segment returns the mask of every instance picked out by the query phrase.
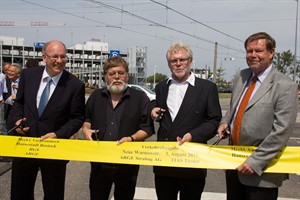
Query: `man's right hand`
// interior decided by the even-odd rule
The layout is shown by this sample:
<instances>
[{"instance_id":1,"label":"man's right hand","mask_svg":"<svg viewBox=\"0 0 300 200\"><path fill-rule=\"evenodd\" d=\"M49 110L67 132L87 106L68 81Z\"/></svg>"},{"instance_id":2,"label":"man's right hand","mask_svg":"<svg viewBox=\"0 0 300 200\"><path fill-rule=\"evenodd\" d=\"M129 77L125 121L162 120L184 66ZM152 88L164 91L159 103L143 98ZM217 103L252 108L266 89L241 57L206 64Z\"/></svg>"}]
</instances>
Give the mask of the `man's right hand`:
<instances>
[{"instance_id":1,"label":"man's right hand","mask_svg":"<svg viewBox=\"0 0 300 200\"><path fill-rule=\"evenodd\" d=\"M94 130L87 128L83 128L82 131L82 133L85 139L88 140L93 140L92 135L95 134L97 139L97 132L98 134L99 130Z\"/></svg>"},{"instance_id":2,"label":"man's right hand","mask_svg":"<svg viewBox=\"0 0 300 200\"><path fill-rule=\"evenodd\" d=\"M158 107L156 107L152 109L151 113L151 117L153 121L160 121L162 119L163 115L166 110Z\"/></svg>"}]
</instances>

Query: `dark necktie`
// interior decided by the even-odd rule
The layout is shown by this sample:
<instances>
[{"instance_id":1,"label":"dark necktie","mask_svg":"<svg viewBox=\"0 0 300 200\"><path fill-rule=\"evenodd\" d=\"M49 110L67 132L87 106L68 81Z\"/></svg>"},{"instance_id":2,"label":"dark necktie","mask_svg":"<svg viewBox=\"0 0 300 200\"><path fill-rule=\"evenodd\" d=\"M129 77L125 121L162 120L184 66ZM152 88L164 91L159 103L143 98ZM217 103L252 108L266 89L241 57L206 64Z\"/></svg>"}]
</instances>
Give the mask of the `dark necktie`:
<instances>
[{"instance_id":1,"label":"dark necktie","mask_svg":"<svg viewBox=\"0 0 300 200\"><path fill-rule=\"evenodd\" d=\"M39 116L41 116L48 102L49 97L50 93L50 89L51 81L52 81L51 77L47 77L43 79L46 79L47 83L45 88L42 93L39 104L38 110Z\"/></svg>"},{"instance_id":2,"label":"dark necktie","mask_svg":"<svg viewBox=\"0 0 300 200\"><path fill-rule=\"evenodd\" d=\"M254 89L256 84L257 78L255 75L252 79L252 80L241 102L237 113L235 119L233 127L232 138L233 145L238 145L239 141L241 125L244 112L247 106L250 99L252 93Z\"/></svg>"}]
</instances>

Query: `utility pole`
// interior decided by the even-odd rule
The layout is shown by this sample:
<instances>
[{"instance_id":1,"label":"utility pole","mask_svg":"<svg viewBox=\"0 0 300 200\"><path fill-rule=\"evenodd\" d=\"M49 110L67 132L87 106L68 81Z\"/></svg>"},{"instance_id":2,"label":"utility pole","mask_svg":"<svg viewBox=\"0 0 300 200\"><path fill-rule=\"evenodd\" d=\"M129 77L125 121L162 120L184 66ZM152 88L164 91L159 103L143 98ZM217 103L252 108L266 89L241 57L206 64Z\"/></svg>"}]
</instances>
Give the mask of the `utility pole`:
<instances>
[{"instance_id":1,"label":"utility pole","mask_svg":"<svg viewBox=\"0 0 300 200\"><path fill-rule=\"evenodd\" d=\"M297 33L298 29L297 31L298 27L298 8L299 0L295 0L297 1L296 17L296 23L295 38L295 45L294 60L294 73L293 80L296 81L297 69L297 58L296 60L297 56Z\"/></svg>"},{"instance_id":2,"label":"utility pole","mask_svg":"<svg viewBox=\"0 0 300 200\"><path fill-rule=\"evenodd\" d=\"M215 42L214 56L214 60L213 73L213 82L216 83L216 78L217 78L216 74L217 70L217 48L218 44L219 43Z\"/></svg>"}]
</instances>

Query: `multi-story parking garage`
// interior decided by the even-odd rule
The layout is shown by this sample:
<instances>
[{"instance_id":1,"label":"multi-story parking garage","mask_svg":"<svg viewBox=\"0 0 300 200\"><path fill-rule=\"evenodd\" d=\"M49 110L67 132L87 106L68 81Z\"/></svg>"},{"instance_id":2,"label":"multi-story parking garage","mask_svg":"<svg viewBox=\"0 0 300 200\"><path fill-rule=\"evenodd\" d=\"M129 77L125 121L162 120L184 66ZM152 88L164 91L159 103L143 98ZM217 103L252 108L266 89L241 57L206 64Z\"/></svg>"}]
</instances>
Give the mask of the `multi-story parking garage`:
<instances>
[{"instance_id":1,"label":"multi-story parking garage","mask_svg":"<svg viewBox=\"0 0 300 200\"><path fill-rule=\"evenodd\" d=\"M121 52L117 50L109 50L108 43L92 40L94 41L89 41L83 44L76 44L67 48L68 63L66 65L66 69L72 73L77 75L82 81L90 85L95 85L100 86L104 84L102 78L103 72L102 67L107 58L113 54L119 55L125 58L129 64L129 83L141 85L145 85L147 72L147 47L136 47L128 48L128 52ZM25 68L26 61L30 58L33 58L39 61L41 65L43 65L42 56L42 47L44 43L38 42L32 45L33 46L24 45L24 39L20 38L0 36L0 66L4 62L19 63Z\"/></svg>"}]
</instances>

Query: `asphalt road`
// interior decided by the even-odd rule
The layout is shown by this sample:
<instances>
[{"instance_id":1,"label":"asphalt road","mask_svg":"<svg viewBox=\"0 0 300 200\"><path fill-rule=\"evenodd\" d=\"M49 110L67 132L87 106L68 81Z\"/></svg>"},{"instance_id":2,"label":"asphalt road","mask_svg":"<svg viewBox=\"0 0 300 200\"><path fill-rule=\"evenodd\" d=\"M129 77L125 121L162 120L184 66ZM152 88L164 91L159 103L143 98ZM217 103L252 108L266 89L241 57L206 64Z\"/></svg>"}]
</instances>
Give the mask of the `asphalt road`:
<instances>
[{"instance_id":1,"label":"asphalt road","mask_svg":"<svg viewBox=\"0 0 300 200\"><path fill-rule=\"evenodd\" d=\"M90 164L87 162L82 162L72 161L68 164L66 181L65 200L89 200L89 180ZM224 170L208 170L208 174L202 200L225 200L225 185ZM154 187L154 178L151 166L141 166L138 179L136 195L135 199L156 199ZM280 200L296 199L300 199L300 174L290 174L290 179L284 182L283 186L280 188L279 193ZM11 177L10 163L0 162L0 200L10 200L10 175ZM300 114L299 112L296 126L294 130L293 134L288 143L291 146L300 146ZM43 199L43 195L40 175L38 175L35 191L35 196L37 200ZM228 100L221 100L222 111L228 108L229 104ZM151 140L155 140L155 136L148 139ZM210 142L211 143L217 139L213 138Z\"/></svg>"}]
</instances>

